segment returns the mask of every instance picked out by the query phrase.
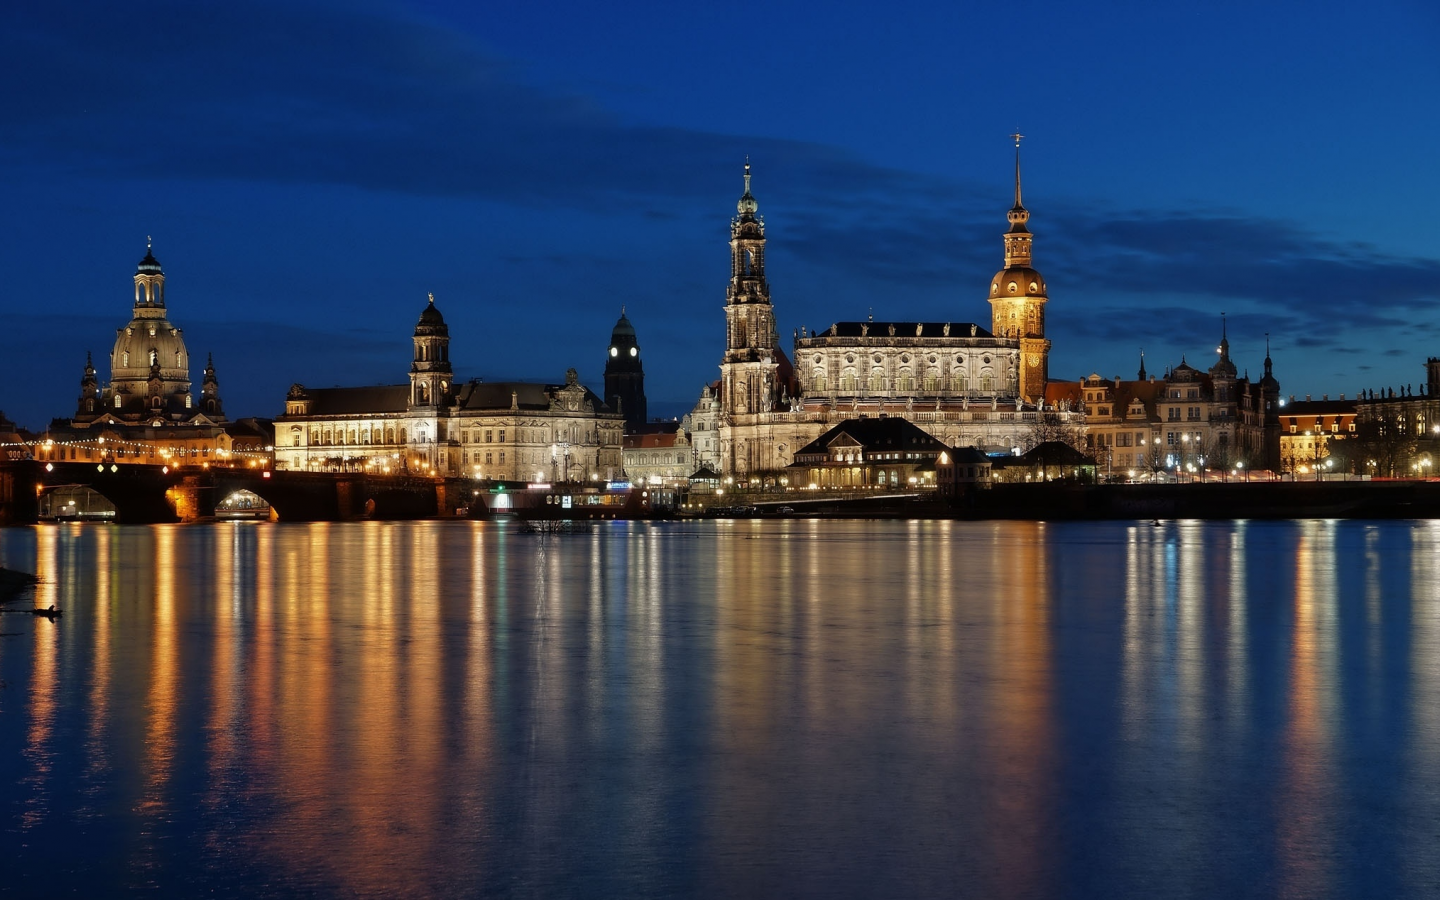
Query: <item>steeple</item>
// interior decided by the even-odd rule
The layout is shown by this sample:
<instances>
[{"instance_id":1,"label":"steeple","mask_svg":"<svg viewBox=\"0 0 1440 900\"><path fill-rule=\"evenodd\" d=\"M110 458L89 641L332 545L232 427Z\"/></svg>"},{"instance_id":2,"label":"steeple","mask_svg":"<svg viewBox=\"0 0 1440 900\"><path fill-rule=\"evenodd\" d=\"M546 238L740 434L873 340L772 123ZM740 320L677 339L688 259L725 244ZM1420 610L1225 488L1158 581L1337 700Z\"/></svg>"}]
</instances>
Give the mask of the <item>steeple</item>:
<instances>
[{"instance_id":1,"label":"steeple","mask_svg":"<svg viewBox=\"0 0 1440 900\"><path fill-rule=\"evenodd\" d=\"M1145 355L1142 347L1140 353L1140 363L1137 376L1137 380L1144 381L1147 379L1147 372L1145 366Z\"/></svg>"},{"instance_id":2,"label":"steeple","mask_svg":"<svg viewBox=\"0 0 1440 900\"><path fill-rule=\"evenodd\" d=\"M1007 268L1017 266L1031 266L1031 240L1027 226L1029 215L1022 202L1020 151L1020 143L1024 136L1017 131L1011 135L1015 142L1015 170L1014 205L1006 216L1011 226L1005 240L1005 263Z\"/></svg>"},{"instance_id":3,"label":"steeple","mask_svg":"<svg viewBox=\"0 0 1440 900\"><path fill-rule=\"evenodd\" d=\"M135 318L163 318L165 306L164 297L164 285L165 277L161 265L153 255L153 239L147 235L147 254L139 263L134 277L135 289Z\"/></svg>"},{"instance_id":4,"label":"steeple","mask_svg":"<svg viewBox=\"0 0 1440 900\"><path fill-rule=\"evenodd\" d=\"M721 365L727 414L734 416L770 412L780 395L777 371L776 347L778 342L765 268L766 239L763 221L757 215L758 205L751 191L751 166L747 157L744 169L744 191L737 204L737 213L731 224L732 269L726 300L726 352Z\"/></svg>"},{"instance_id":5,"label":"steeple","mask_svg":"<svg viewBox=\"0 0 1440 900\"><path fill-rule=\"evenodd\" d=\"M223 416L221 401L218 392L218 381L213 362L213 354L207 354L207 362L204 370L202 382L201 409L210 418L218 420Z\"/></svg>"},{"instance_id":6,"label":"steeple","mask_svg":"<svg viewBox=\"0 0 1440 900\"><path fill-rule=\"evenodd\" d=\"M1209 371L1212 377L1218 380L1223 379L1235 379L1238 370L1229 356L1229 346L1226 325L1225 313L1222 312L1222 339L1217 349L1218 359Z\"/></svg>"},{"instance_id":7,"label":"steeple","mask_svg":"<svg viewBox=\"0 0 1440 900\"><path fill-rule=\"evenodd\" d=\"M442 407L450 400L453 372L448 356L449 338L448 328L430 293L426 307L420 314L413 337L414 353L410 377L412 389L410 400L411 407Z\"/></svg>"}]
</instances>

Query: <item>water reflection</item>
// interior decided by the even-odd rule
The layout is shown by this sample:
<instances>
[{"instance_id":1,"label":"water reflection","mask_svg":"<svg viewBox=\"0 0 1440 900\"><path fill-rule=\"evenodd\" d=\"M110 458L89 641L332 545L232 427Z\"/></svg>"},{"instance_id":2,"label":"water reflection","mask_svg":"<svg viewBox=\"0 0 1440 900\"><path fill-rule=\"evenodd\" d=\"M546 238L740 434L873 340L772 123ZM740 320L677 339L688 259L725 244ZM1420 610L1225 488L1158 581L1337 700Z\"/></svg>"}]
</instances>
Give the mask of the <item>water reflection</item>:
<instances>
[{"instance_id":1,"label":"water reflection","mask_svg":"<svg viewBox=\"0 0 1440 900\"><path fill-rule=\"evenodd\" d=\"M62 622L30 621L0 644L0 772L0 807L8 827L33 846L15 885L91 894L96 885L180 894L369 896L494 894L895 896L1420 895L1440 877L1440 852L1424 838L1440 810L1439 529L1414 523L1096 523L800 522L606 525L590 535L533 537L488 524L452 523L127 528L66 526L0 532L0 558L46 578L36 599L71 611ZM62 853L79 838L96 852Z\"/></svg>"}]
</instances>

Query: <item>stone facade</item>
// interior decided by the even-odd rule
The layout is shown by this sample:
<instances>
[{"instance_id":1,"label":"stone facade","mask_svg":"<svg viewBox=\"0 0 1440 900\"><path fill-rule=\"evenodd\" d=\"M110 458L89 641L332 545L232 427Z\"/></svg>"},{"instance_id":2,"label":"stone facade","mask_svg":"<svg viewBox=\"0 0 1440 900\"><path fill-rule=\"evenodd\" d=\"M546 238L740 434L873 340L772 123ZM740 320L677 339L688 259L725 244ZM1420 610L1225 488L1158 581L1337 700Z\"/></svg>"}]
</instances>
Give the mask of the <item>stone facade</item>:
<instances>
[{"instance_id":1,"label":"stone facade","mask_svg":"<svg viewBox=\"0 0 1440 900\"><path fill-rule=\"evenodd\" d=\"M765 230L752 192L750 168L746 165L745 188L731 226L731 276L726 305L726 345L718 386L704 394L690 416L698 460L729 476L779 472L793 462L796 451L844 419L868 417L899 417L918 426L947 445L1003 450L1033 445L1035 428L1045 414L1049 343L1044 336L1045 280L1031 265L1029 213L1021 204L1017 147L1015 206L1008 215L1011 227L1005 236L1005 267L991 279L991 328L964 321L939 322L893 321L836 322L822 331L797 330L790 358L776 345L774 312L765 270ZM1051 407L1049 413L1078 428L1079 413ZM701 437L713 422L714 441Z\"/></svg>"},{"instance_id":2,"label":"stone facade","mask_svg":"<svg viewBox=\"0 0 1440 900\"><path fill-rule=\"evenodd\" d=\"M521 382L454 382L449 355L449 333L432 297L416 326L410 383L372 387L309 389L295 384L287 396L284 414L275 420L275 468L308 471L362 470L533 482L582 482L612 480L621 473L623 420L578 381L578 374L570 368L562 385Z\"/></svg>"}]
</instances>

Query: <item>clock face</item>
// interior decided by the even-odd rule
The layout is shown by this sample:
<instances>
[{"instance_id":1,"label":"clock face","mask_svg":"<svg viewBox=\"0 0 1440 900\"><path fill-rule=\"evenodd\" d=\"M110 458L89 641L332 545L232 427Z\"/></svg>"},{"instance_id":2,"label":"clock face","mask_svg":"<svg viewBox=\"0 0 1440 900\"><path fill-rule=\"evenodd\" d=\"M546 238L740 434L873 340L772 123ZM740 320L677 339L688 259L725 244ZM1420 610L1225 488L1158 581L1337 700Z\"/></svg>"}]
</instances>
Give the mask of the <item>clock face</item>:
<instances>
[{"instance_id":1,"label":"clock face","mask_svg":"<svg viewBox=\"0 0 1440 900\"><path fill-rule=\"evenodd\" d=\"M610 349L610 357L614 357L618 356L618 348L612 346Z\"/></svg>"},{"instance_id":2,"label":"clock face","mask_svg":"<svg viewBox=\"0 0 1440 900\"><path fill-rule=\"evenodd\" d=\"M630 350L630 356L634 357L638 356L638 347L631 347Z\"/></svg>"}]
</instances>

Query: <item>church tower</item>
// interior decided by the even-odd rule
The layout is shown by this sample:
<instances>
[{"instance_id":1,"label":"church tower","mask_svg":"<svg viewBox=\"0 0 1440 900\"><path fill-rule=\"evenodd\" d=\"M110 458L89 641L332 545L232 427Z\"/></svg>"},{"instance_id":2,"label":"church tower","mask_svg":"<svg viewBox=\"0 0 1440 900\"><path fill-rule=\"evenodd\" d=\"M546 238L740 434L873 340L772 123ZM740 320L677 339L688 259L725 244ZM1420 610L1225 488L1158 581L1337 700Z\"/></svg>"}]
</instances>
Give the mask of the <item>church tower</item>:
<instances>
[{"instance_id":1,"label":"church tower","mask_svg":"<svg viewBox=\"0 0 1440 900\"><path fill-rule=\"evenodd\" d=\"M81 384L81 394L78 407L77 419L87 416L93 416L97 413L100 400L100 390L96 371L93 365L91 354L88 350L86 362L83 372Z\"/></svg>"},{"instance_id":2,"label":"church tower","mask_svg":"<svg viewBox=\"0 0 1440 900\"><path fill-rule=\"evenodd\" d=\"M223 409L219 394L218 381L213 363L213 354L207 354L207 362L203 375L201 408L203 413L212 420L223 421Z\"/></svg>"},{"instance_id":3,"label":"church tower","mask_svg":"<svg viewBox=\"0 0 1440 900\"><path fill-rule=\"evenodd\" d=\"M1048 375L1048 354L1051 344L1044 336L1044 307L1047 301L1047 289L1043 277L1032 266L1032 236L1027 227L1029 213L1022 204L1019 144L1024 135L1012 134L1016 147L1014 204L1007 217L1011 227L1004 237L1005 267L993 277L989 300L992 307L992 332L998 337L1019 341L1021 371L1018 388L1022 397L1031 403L1043 398Z\"/></svg>"},{"instance_id":4,"label":"church tower","mask_svg":"<svg viewBox=\"0 0 1440 900\"><path fill-rule=\"evenodd\" d=\"M644 373L635 331L622 308L622 314L612 331L604 372L605 402L615 411L624 415L627 430L633 430L647 421L646 397L644 391Z\"/></svg>"},{"instance_id":5,"label":"church tower","mask_svg":"<svg viewBox=\"0 0 1440 900\"><path fill-rule=\"evenodd\" d=\"M737 214L731 224L732 269L725 309L727 330L726 351L721 367L722 372L724 411L729 416L771 412L777 392L776 330L768 283L765 276L765 238L763 221L757 215L758 205L750 190L750 165L747 159L744 172L744 192L737 204Z\"/></svg>"},{"instance_id":6,"label":"church tower","mask_svg":"<svg viewBox=\"0 0 1440 900\"><path fill-rule=\"evenodd\" d=\"M410 374L411 385L410 408L442 407L448 403L452 391L453 374L448 355L449 336L447 327L440 312L435 306L432 292L427 306L421 313L414 334L414 357Z\"/></svg>"}]
</instances>

